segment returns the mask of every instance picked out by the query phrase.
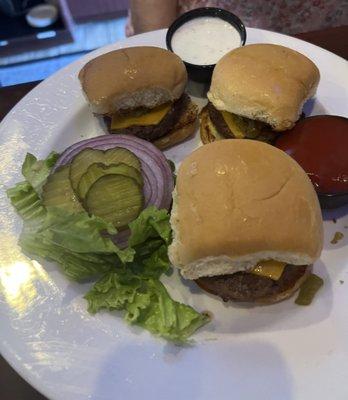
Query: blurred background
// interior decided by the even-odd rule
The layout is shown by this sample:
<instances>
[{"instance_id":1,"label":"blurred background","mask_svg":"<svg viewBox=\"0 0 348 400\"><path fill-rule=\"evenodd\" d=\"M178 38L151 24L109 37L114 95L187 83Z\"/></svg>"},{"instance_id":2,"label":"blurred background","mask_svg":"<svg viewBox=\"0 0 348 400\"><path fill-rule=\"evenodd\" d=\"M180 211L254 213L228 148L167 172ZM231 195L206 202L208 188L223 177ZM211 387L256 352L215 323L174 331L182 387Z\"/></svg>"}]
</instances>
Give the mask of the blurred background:
<instances>
[{"instance_id":1,"label":"blurred background","mask_svg":"<svg viewBox=\"0 0 348 400\"><path fill-rule=\"evenodd\" d=\"M107 44L112 43L125 37L125 27L128 4L128 0L0 0L0 85L4 86L44 79L59 69L70 63L85 53Z\"/></svg>"},{"instance_id":2,"label":"blurred background","mask_svg":"<svg viewBox=\"0 0 348 400\"><path fill-rule=\"evenodd\" d=\"M88 52L97 48L117 41L131 35L167 27L180 14L195 8L209 6L224 8L234 13L242 19L246 26L261 28L288 34L295 34L314 31L327 28L348 25L348 0L199 0L0 0L0 87L44 79L56 71Z\"/></svg>"}]
</instances>

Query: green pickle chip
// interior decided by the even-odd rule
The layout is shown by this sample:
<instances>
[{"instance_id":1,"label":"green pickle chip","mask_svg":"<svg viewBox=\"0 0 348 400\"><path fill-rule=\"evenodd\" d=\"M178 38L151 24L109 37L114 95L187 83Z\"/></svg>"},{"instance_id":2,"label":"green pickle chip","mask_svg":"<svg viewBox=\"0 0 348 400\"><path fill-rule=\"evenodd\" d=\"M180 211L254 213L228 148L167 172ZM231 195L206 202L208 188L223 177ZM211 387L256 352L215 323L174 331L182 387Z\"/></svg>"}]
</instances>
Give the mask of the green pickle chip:
<instances>
[{"instance_id":1,"label":"green pickle chip","mask_svg":"<svg viewBox=\"0 0 348 400\"><path fill-rule=\"evenodd\" d=\"M126 164L122 163L117 164L105 165L101 163L92 163L88 168L86 172L82 175L78 185L77 192L78 196L83 201L89 189L97 179L104 175L117 174L128 176L136 180L138 184L142 187L143 183L141 172L137 169Z\"/></svg>"},{"instance_id":2,"label":"green pickle chip","mask_svg":"<svg viewBox=\"0 0 348 400\"><path fill-rule=\"evenodd\" d=\"M295 301L296 304L301 305L310 305L314 298L317 292L323 285L324 281L318 276L314 274L310 274L303 284L301 285L299 293Z\"/></svg>"},{"instance_id":3,"label":"green pickle chip","mask_svg":"<svg viewBox=\"0 0 348 400\"><path fill-rule=\"evenodd\" d=\"M138 184L136 180L130 177L118 174L103 175L93 183L86 194L84 203L86 208L90 213L102 218L106 221L113 223L116 228L122 228L135 219L140 213L143 208L144 200L142 191L142 187Z\"/></svg>"}]
</instances>

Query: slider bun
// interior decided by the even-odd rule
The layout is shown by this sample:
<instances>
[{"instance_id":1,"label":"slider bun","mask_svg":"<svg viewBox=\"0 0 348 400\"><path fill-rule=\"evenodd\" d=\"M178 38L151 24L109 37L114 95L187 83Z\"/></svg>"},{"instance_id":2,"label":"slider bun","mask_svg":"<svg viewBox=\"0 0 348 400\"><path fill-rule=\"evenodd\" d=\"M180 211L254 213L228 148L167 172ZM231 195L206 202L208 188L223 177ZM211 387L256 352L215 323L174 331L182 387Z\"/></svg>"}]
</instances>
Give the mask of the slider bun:
<instances>
[{"instance_id":1,"label":"slider bun","mask_svg":"<svg viewBox=\"0 0 348 400\"><path fill-rule=\"evenodd\" d=\"M168 148L180 143L184 141L190 137L194 134L197 128L196 120L186 125L179 128L175 129L164 136L157 139L152 143L162 151Z\"/></svg>"},{"instance_id":2,"label":"slider bun","mask_svg":"<svg viewBox=\"0 0 348 400\"><path fill-rule=\"evenodd\" d=\"M304 102L315 94L320 78L319 70L313 62L305 56L286 47L270 44L254 44L238 48L226 54L217 64L214 70L208 98L218 110L223 110L252 119L259 120L271 125L274 130L281 131L291 128L300 116Z\"/></svg>"},{"instance_id":3,"label":"slider bun","mask_svg":"<svg viewBox=\"0 0 348 400\"><path fill-rule=\"evenodd\" d=\"M139 107L153 108L164 103L178 99L184 91L187 81L187 73L184 65L180 58L172 52L156 47L146 46L142 47L131 47L112 51L97 57L88 62L79 73L79 78L83 90L94 113L99 114L112 114L120 110L132 110Z\"/></svg>"},{"instance_id":4,"label":"slider bun","mask_svg":"<svg viewBox=\"0 0 348 400\"><path fill-rule=\"evenodd\" d=\"M214 276L234 273L252 268L258 261L272 259L295 265L310 265L320 256L323 239L322 217L316 193L308 177L301 167L283 151L262 142L244 139L228 139L210 143L197 149L183 161L178 171L171 221L174 234L174 239L169 249L170 262L181 269L181 274L188 279L196 279L203 276Z\"/></svg>"}]
</instances>

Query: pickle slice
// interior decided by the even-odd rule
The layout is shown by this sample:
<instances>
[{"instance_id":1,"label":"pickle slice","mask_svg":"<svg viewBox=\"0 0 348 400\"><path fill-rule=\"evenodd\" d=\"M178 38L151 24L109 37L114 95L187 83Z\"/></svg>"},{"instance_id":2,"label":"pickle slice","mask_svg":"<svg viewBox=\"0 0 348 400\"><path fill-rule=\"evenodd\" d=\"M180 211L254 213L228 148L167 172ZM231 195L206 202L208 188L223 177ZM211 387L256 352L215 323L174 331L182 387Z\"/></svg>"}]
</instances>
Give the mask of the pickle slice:
<instances>
[{"instance_id":1,"label":"pickle slice","mask_svg":"<svg viewBox=\"0 0 348 400\"><path fill-rule=\"evenodd\" d=\"M116 228L122 228L137 217L141 211L144 203L142 189L138 184L135 179L119 174L113 174L111 175L105 175L96 180L89 189L85 197L85 207L90 213L100 217L109 222L113 223Z\"/></svg>"},{"instance_id":2,"label":"pickle slice","mask_svg":"<svg viewBox=\"0 0 348 400\"><path fill-rule=\"evenodd\" d=\"M300 289L298 296L295 301L296 304L301 305L310 305L314 298L317 292L323 285L324 281L318 276L314 274L310 274L308 277L301 286Z\"/></svg>"},{"instance_id":3,"label":"pickle slice","mask_svg":"<svg viewBox=\"0 0 348 400\"><path fill-rule=\"evenodd\" d=\"M70 178L72 188L77 192L78 185L81 178L91 164L99 162L103 162L104 156L104 151L88 148L86 148L76 155L72 160L70 164L70 172L69 176Z\"/></svg>"},{"instance_id":4,"label":"pickle slice","mask_svg":"<svg viewBox=\"0 0 348 400\"><path fill-rule=\"evenodd\" d=\"M84 199L89 189L96 180L105 175L118 174L130 177L136 180L136 181L142 188L143 182L141 173L135 168L128 165L124 163L105 165L101 163L94 163L89 166L87 170L82 176L78 185L77 192L78 196L82 201Z\"/></svg>"},{"instance_id":5,"label":"pickle slice","mask_svg":"<svg viewBox=\"0 0 348 400\"><path fill-rule=\"evenodd\" d=\"M130 151L126 149L118 147L119 148L114 148L104 151L96 149L87 148L83 150L75 156L72 160L70 164L70 180L73 188L77 193L79 182L82 176L87 170L90 165L96 163L102 163L106 165L116 164L121 163L128 165L137 169L141 172L141 164L138 158Z\"/></svg>"},{"instance_id":6,"label":"pickle slice","mask_svg":"<svg viewBox=\"0 0 348 400\"><path fill-rule=\"evenodd\" d=\"M119 147L117 148L110 149L104 152L104 156L103 163L107 165L123 163L136 169L140 172L141 172L141 163L139 159L129 150L124 148Z\"/></svg>"},{"instance_id":7,"label":"pickle slice","mask_svg":"<svg viewBox=\"0 0 348 400\"><path fill-rule=\"evenodd\" d=\"M42 190L42 194L43 204L47 207L57 207L65 209L69 211L76 212L84 210L82 206L78 200L71 186L69 178L69 167L70 166L66 165L56 170L53 174L49 176Z\"/></svg>"}]
</instances>

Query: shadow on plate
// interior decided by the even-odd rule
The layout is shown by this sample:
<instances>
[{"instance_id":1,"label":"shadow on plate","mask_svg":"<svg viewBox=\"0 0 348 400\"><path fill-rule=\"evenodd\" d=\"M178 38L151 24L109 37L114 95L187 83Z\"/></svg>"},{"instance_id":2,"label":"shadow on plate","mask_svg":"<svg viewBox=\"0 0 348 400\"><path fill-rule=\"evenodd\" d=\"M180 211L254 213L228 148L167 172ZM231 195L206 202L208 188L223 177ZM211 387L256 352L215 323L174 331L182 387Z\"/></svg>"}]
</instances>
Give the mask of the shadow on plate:
<instances>
[{"instance_id":1,"label":"shadow on plate","mask_svg":"<svg viewBox=\"0 0 348 400\"><path fill-rule=\"evenodd\" d=\"M322 214L323 218L324 221L331 220L337 220L340 218L342 218L348 215L348 205L347 205L334 209L332 209L322 210ZM347 226L348 224L348 219L346 224Z\"/></svg>"},{"instance_id":2,"label":"shadow on plate","mask_svg":"<svg viewBox=\"0 0 348 400\"><path fill-rule=\"evenodd\" d=\"M308 100L307 100L303 107L303 113L304 113L306 117L313 115L327 114L327 112L323 105L319 102L317 98L312 98Z\"/></svg>"},{"instance_id":3,"label":"shadow on plate","mask_svg":"<svg viewBox=\"0 0 348 400\"><path fill-rule=\"evenodd\" d=\"M125 343L115 343L105 355L103 363L96 366L99 372L91 398L115 399L138 399L140 394L147 399L164 399L168 400L187 399L225 399L229 398L248 399L256 398L261 399L276 399L289 400L294 398L293 379L290 369L280 351L272 344L259 340L252 340L242 343L234 341L206 342L195 346L182 348L168 344L163 346L163 342L148 340L142 342L129 340Z\"/></svg>"},{"instance_id":4,"label":"shadow on plate","mask_svg":"<svg viewBox=\"0 0 348 400\"><path fill-rule=\"evenodd\" d=\"M189 80L186 88L186 92L191 96L198 98L206 99L207 97L207 93L209 89L210 84L200 83L193 81Z\"/></svg>"},{"instance_id":5,"label":"shadow on plate","mask_svg":"<svg viewBox=\"0 0 348 400\"><path fill-rule=\"evenodd\" d=\"M212 321L203 328L204 332L235 334L254 332L269 332L298 329L317 324L327 318L331 312L333 301L333 284L337 283L336 278L341 268L332 268L330 279L323 261L319 261L315 265L314 272L324 279L324 286L319 292L310 306L299 306L294 303L296 296L277 304L266 306L254 306L232 302L224 303L221 299L202 290L192 281L182 279L176 270L171 277L163 277L163 281L171 295L176 300L188 304L198 310L210 312L213 316ZM70 282L64 290L64 295L61 300L61 306L68 307L78 300L78 304L92 283L82 284ZM58 273L57 266L50 263L44 263L46 269ZM130 327L130 332L137 335L143 331L135 327ZM122 313L116 312L112 315L116 319L122 319ZM88 307L86 302L82 307Z\"/></svg>"}]
</instances>

